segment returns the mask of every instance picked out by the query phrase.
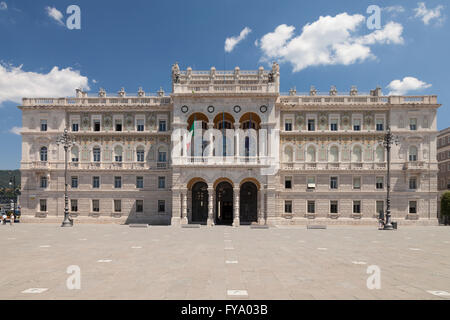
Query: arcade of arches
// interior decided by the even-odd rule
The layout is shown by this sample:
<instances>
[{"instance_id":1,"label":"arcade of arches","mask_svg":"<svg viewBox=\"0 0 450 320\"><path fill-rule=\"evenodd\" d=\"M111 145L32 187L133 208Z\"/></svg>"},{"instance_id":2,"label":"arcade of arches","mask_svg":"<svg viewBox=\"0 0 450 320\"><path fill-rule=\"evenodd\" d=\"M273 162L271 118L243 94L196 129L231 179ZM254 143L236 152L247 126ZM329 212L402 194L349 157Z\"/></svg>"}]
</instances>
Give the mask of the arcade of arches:
<instances>
[{"instance_id":1,"label":"arcade of arches","mask_svg":"<svg viewBox=\"0 0 450 320\"><path fill-rule=\"evenodd\" d=\"M181 192L181 219L182 223L217 225L230 225L237 226L243 224L251 224L253 223L264 224L265 220L265 196L260 184L255 178L248 178L241 181L238 185L226 178L222 178L208 184L204 179L196 178L188 182L186 190Z\"/></svg>"}]
</instances>

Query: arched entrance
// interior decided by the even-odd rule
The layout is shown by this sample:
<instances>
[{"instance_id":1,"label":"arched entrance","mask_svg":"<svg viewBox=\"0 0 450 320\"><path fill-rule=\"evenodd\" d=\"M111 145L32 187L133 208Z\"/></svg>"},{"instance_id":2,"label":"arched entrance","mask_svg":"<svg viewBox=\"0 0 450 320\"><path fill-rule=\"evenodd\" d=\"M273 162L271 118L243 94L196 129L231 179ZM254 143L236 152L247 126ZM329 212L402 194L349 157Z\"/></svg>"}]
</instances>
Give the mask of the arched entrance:
<instances>
[{"instance_id":1,"label":"arched entrance","mask_svg":"<svg viewBox=\"0 0 450 320\"><path fill-rule=\"evenodd\" d=\"M241 185L240 190L240 224L249 224L253 222L257 222L257 195L258 191L257 187L253 182L247 181Z\"/></svg>"},{"instance_id":2,"label":"arched entrance","mask_svg":"<svg viewBox=\"0 0 450 320\"><path fill-rule=\"evenodd\" d=\"M200 181L194 184L192 188L192 223L199 223L206 224L208 215L208 188L206 182Z\"/></svg>"},{"instance_id":3,"label":"arched entrance","mask_svg":"<svg viewBox=\"0 0 450 320\"><path fill-rule=\"evenodd\" d=\"M231 184L226 181L221 181L216 187L216 206L215 224L232 224L233 220L233 188Z\"/></svg>"}]
</instances>

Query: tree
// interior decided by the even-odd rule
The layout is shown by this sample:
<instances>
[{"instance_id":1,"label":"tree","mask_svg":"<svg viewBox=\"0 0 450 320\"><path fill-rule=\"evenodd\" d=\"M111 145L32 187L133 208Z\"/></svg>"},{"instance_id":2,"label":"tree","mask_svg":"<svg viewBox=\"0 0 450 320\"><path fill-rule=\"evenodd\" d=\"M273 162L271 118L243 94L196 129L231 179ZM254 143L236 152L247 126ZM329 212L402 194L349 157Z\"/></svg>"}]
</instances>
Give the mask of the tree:
<instances>
[{"instance_id":1,"label":"tree","mask_svg":"<svg viewBox=\"0 0 450 320\"><path fill-rule=\"evenodd\" d=\"M441 200L441 215L444 219L444 222L447 224L448 221L450 216L450 192L446 192L442 195Z\"/></svg>"}]
</instances>

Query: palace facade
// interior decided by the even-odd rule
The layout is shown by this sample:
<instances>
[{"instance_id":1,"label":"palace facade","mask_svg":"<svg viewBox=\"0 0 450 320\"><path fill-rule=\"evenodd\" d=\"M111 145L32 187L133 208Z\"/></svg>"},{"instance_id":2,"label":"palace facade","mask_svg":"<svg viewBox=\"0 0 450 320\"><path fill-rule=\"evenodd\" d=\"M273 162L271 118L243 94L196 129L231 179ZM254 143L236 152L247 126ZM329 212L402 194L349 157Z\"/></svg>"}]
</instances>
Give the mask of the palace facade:
<instances>
[{"instance_id":1,"label":"palace facade","mask_svg":"<svg viewBox=\"0 0 450 320\"><path fill-rule=\"evenodd\" d=\"M20 203L24 217L47 218L62 217L64 210L64 148L55 143L66 127L74 143L68 154L68 172L67 176L70 214L77 219L105 219L109 221L146 222L153 224L228 224L237 226L244 224L300 224L312 221L330 223L375 223L379 212L385 210L387 158L382 139L389 125L398 141L391 149L391 206L393 219L402 223L437 224L437 207L436 112L439 107L436 96L383 96L379 87L368 94L360 94L355 86L346 94L339 93L334 86L325 94L319 93L313 86L308 94L298 94L293 88L286 94L279 93L280 77L278 64L274 63L271 69L218 71L214 67L207 71L180 70L177 63L172 66L172 92L168 95L161 90L155 95L148 95L141 89L132 97L123 89L113 96L102 90L94 97L78 89L74 98L24 98L21 107L23 118L21 171L22 175Z\"/></svg>"}]
</instances>

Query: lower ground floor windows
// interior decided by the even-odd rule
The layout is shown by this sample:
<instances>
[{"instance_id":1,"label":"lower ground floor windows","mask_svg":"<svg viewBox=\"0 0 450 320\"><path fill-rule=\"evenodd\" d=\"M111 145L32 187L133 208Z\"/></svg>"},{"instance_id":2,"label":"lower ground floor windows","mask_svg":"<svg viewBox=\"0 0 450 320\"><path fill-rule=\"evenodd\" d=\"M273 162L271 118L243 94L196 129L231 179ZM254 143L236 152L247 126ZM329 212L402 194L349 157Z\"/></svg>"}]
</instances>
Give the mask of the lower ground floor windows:
<instances>
[{"instance_id":1,"label":"lower ground floor windows","mask_svg":"<svg viewBox=\"0 0 450 320\"><path fill-rule=\"evenodd\" d=\"M409 201L409 213L412 214L417 214L417 201Z\"/></svg>"},{"instance_id":2,"label":"lower ground floor windows","mask_svg":"<svg viewBox=\"0 0 450 320\"><path fill-rule=\"evenodd\" d=\"M307 204L307 213L310 214L315 214L315 201L308 201Z\"/></svg>"},{"instance_id":3,"label":"lower ground floor windows","mask_svg":"<svg viewBox=\"0 0 450 320\"><path fill-rule=\"evenodd\" d=\"M333 200L331 201L330 202L330 213L333 214L338 214L338 201L334 200Z\"/></svg>"},{"instance_id":4,"label":"lower ground floor windows","mask_svg":"<svg viewBox=\"0 0 450 320\"><path fill-rule=\"evenodd\" d=\"M289 200L285 201L285 207L284 212L287 213L292 213L292 201L287 201Z\"/></svg>"},{"instance_id":5,"label":"lower ground floor windows","mask_svg":"<svg viewBox=\"0 0 450 320\"><path fill-rule=\"evenodd\" d=\"M353 213L356 214L361 214L361 201L353 201Z\"/></svg>"},{"instance_id":6,"label":"lower ground floor windows","mask_svg":"<svg viewBox=\"0 0 450 320\"><path fill-rule=\"evenodd\" d=\"M78 200L76 199L71 199L71 212L78 212Z\"/></svg>"},{"instance_id":7,"label":"lower ground floor windows","mask_svg":"<svg viewBox=\"0 0 450 320\"><path fill-rule=\"evenodd\" d=\"M165 212L165 200L158 200L158 212Z\"/></svg>"},{"instance_id":8,"label":"lower ground floor windows","mask_svg":"<svg viewBox=\"0 0 450 320\"><path fill-rule=\"evenodd\" d=\"M47 212L47 199L40 199L40 211L43 212Z\"/></svg>"}]
</instances>

